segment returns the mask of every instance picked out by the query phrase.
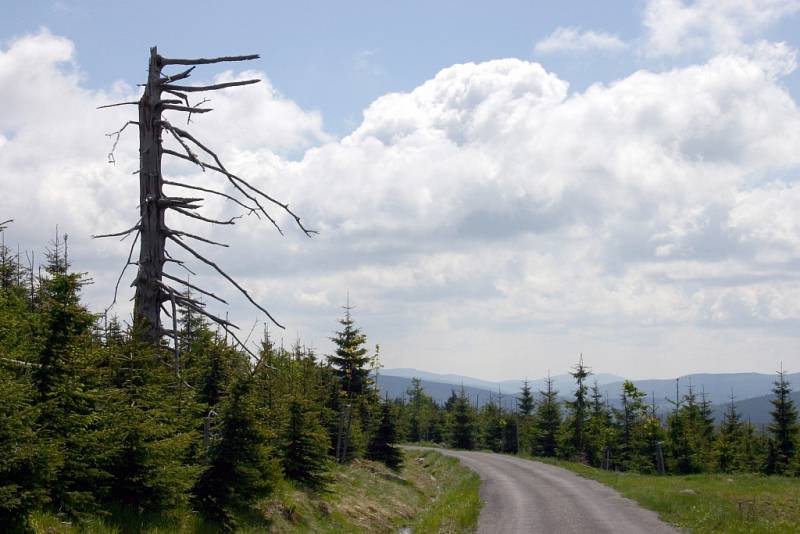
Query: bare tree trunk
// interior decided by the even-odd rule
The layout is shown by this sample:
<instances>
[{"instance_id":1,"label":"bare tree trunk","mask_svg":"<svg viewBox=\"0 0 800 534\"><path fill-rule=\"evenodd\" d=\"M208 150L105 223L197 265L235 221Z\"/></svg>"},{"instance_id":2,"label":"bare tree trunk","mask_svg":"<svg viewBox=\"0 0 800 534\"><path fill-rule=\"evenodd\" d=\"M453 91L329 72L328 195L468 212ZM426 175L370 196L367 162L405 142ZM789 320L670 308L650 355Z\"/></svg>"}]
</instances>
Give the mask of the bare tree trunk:
<instances>
[{"instance_id":1,"label":"bare tree trunk","mask_svg":"<svg viewBox=\"0 0 800 534\"><path fill-rule=\"evenodd\" d=\"M148 79L144 93L139 103L140 165L139 175L140 189L140 220L141 241L137 276L134 282L136 287L134 310L134 320L140 328L139 339L151 345L158 345L160 338L160 309L162 292L160 287L165 259L165 249L166 229L164 221L165 207L158 201L163 197L161 169L162 148L161 141L161 85L159 81L161 68L156 47L151 47Z\"/></svg>"},{"instance_id":2,"label":"bare tree trunk","mask_svg":"<svg viewBox=\"0 0 800 534\"><path fill-rule=\"evenodd\" d=\"M238 329L233 323L207 311L205 303L165 283L165 279L193 289L226 305L223 298L163 271L167 261L192 272L183 261L166 252L165 245L168 240L195 259L211 268L228 281L258 309L278 326L283 328L264 307L257 303L248 292L219 266L189 245L193 241L225 247L229 246L176 228L168 228L165 223L165 211L171 208L175 214L215 225L233 225L242 215L223 220L205 217L198 212L203 198L164 195L163 185L201 191L223 197L246 209L247 214L266 219L282 232L277 220L265 208L263 202L278 208L290 216L308 238L316 232L305 227L296 213L283 203L227 170L217 154L189 132L168 122L161 114L166 111L186 113L190 116L213 111L201 105L209 99L191 105L188 93L212 91L258 83L258 79L241 80L202 86L177 85L179 81L189 78L197 65L256 60L258 55L230 56L211 58L179 59L160 56L156 47L151 47L147 82L141 100L104 105L99 108L138 105L139 121L127 121L119 130L107 135L115 139L108 157L110 163L115 163L114 150L123 131L131 124L139 126L140 156L139 175L140 187L140 222L127 230L93 236L98 238L135 236L125 265L117 281L110 309L116 302L118 287L127 267L135 264L139 270L132 284L136 288L133 314L139 340L151 345L160 345L162 335L170 335L177 345L177 326L174 319L172 329L162 329L160 315L165 301L174 301L174 306L186 309L190 324L193 312L203 316L225 329L226 342L229 335L251 356L258 359L230 329ZM163 155L170 155L180 160L192 163L204 171L210 170L216 173L246 200L241 200L222 191L185 183L162 180L161 163ZM184 71L162 76L162 68L176 65L192 65ZM165 131L174 140L177 151L162 145L162 136ZM141 237L138 262L132 261L135 245Z\"/></svg>"}]
</instances>

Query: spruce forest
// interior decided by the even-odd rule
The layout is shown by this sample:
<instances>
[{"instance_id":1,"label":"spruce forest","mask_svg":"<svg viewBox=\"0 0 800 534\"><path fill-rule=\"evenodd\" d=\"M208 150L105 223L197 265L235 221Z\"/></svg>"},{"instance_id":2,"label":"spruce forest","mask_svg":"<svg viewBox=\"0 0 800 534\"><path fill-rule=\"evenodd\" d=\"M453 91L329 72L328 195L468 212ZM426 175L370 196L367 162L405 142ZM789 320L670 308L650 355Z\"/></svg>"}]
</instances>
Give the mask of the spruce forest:
<instances>
[{"instance_id":1,"label":"spruce forest","mask_svg":"<svg viewBox=\"0 0 800 534\"><path fill-rule=\"evenodd\" d=\"M0 522L10 531L26 532L31 511L47 509L70 521L126 510L157 512L187 505L221 528L235 529L234 515L268 494L281 477L313 491L324 492L333 465L363 457L379 461L396 470L403 461L397 443L406 442L573 460L607 470L670 474L753 472L800 476L798 414L782 372L775 377L773 423L761 430L740 417L732 401L722 424L715 425L708 402L692 389L675 400L672 412L661 414L631 381L620 392L620 408L613 408L601 394L582 358L571 371L576 387L568 396L550 387L542 391L520 390L514 410L502 409L502 403L488 402L479 409L456 387L445 405L436 405L415 378L403 399L382 399L373 379L380 366L378 346L370 347L346 305L332 336L336 353L322 356L297 341L287 348L264 330L256 359L192 309L182 309L177 316L180 363L177 368L173 346L152 347L137 340L136 330L111 317L91 313L81 302L81 290L91 279L70 266L66 235L50 242L41 269L26 267L8 247L0 248L0 445L3 457L0 472Z\"/></svg>"},{"instance_id":2,"label":"spruce forest","mask_svg":"<svg viewBox=\"0 0 800 534\"><path fill-rule=\"evenodd\" d=\"M122 325L117 318L94 315L81 303L81 288L90 281L86 274L71 270L65 236L52 242L41 270L23 267L7 248L0 249L0 458L0 522L6 531L26 531L30 512L46 508L71 521L116 510L161 511L187 504L221 528L233 529L232 511L246 509L254 500L269 494L276 480L283 478L314 491L325 491L332 464L360 458L374 459L394 468L400 467L394 404L382 400L370 377L378 364L378 348L371 349L347 308L333 336L336 353L326 358L296 342L290 348L277 343L264 330L256 360L202 316L182 308L177 319L180 363L177 368L174 347L153 347L138 341L136 330Z\"/></svg>"},{"instance_id":3,"label":"spruce forest","mask_svg":"<svg viewBox=\"0 0 800 534\"><path fill-rule=\"evenodd\" d=\"M30 512L45 507L63 518L76 521L116 509L156 512L188 504L210 523L228 531L235 528L234 512L269 494L277 480L284 478L313 490L324 491L331 465L366 456L395 469L401 465L392 410L379 396L369 375L378 363L378 347L371 353L347 306L334 337L335 354L322 359L298 342L290 348L274 344L266 325L257 355L236 335L237 325L208 311L204 298L226 303L221 297L166 271L165 266L181 267L193 275L188 257L215 270L275 325L283 328L240 284L188 242L224 247L228 246L174 227L173 218L213 225L233 225L238 216L225 221L208 218L198 213L203 197L179 197L174 190L185 189L221 196L284 233L264 204L281 209L309 238L314 234L287 205L228 171L216 153L193 134L168 122L164 112L176 112L188 117L212 111L202 106L208 99L192 104L188 95L259 83L254 79L203 86L175 84L190 77L196 66L258 59L257 55L188 59L163 57L154 46L150 51L147 79L140 99L100 107L138 106L138 120L128 121L115 133L108 163L115 163L114 150L129 125L139 129L139 221L128 230L93 237L134 237L114 293L112 307L128 266L135 266L133 320L123 326L116 316L92 314L81 301L81 290L90 280L87 274L71 270L67 234L57 234L47 250L45 265L24 264L3 244L0 308L0 391L3 414L0 420L0 525L13 531L28 531ZM232 187L232 193L164 179L161 160L167 155L221 175ZM181 72L163 72L176 66L189 66ZM3 234L12 220L0 224ZM169 135L176 149L163 141Z\"/></svg>"},{"instance_id":4,"label":"spruce forest","mask_svg":"<svg viewBox=\"0 0 800 534\"><path fill-rule=\"evenodd\" d=\"M403 441L437 443L461 449L480 449L512 454L568 460L607 470L653 474L754 473L800 477L800 424L797 407L790 396L791 388L782 370L777 373L773 391L771 424L759 428L739 415L733 397L720 424L715 421L711 404L697 388L691 386L671 400L672 410L663 414L652 400L631 381L625 381L614 407L591 379L591 371L581 358L570 372L575 381L574 390L562 392L555 390L549 378L543 391L532 391L526 382L515 400L516 406L512 409L497 396L476 408L476 402L456 387L443 407L426 395L419 379L413 379L403 399L397 399L398 421Z\"/></svg>"}]
</instances>

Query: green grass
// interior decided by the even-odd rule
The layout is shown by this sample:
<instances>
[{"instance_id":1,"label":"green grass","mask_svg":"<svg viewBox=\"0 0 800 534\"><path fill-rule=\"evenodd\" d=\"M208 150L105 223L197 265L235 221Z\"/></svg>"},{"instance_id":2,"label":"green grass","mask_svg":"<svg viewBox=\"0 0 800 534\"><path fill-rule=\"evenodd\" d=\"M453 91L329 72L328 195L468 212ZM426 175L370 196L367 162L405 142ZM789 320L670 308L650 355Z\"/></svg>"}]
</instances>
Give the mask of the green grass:
<instances>
[{"instance_id":1,"label":"green grass","mask_svg":"<svg viewBox=\"0 0 800 534\"><path fill-rule=\"evenodd\" d=\"M547 460L547 462L571 470L584 477L601 482L617 490L623 495L658 513L663 520L695 534L763 534L800 533L800 478L766 476L755 474L706 474L682 476L676 475L657 476L603 471L577 463Z\"/></svg>"},{"instance_id":2,"label":"green grass","mask_svg":"<svg viewBox=\"0 0 800 534\"><path fill-rule=\"evenodd\" d=\"M406 451L405 466L400 472L395 472L378 463L367 461L356 461L347 466L339 466L334 469L332 483L325 493L310 492L287 482L280 483L271 495L237 517L241 533L355 534L380 533L395 534L403 527L410 527L415 534L464 533L474 530L479 515L480 501L478 494L479 477L456 460L431 451ZM118 510L102 518L91 518L78 525L63 524L55 515L41 512L31 517L35 532L51 534L71 533L104 534L109 533L186 534L219 532L217 526L203 522L196 513L184 508L161 514L144 515Z\"/></svg>"},{"instance_id":3,"label":"green grass","mask_svg":"<svg viewBox=\"0 0 800 534\"><path fill-rule=\"evenodd\" d=\"M432 458L431 466L441 465L441 469L431 469L430 475L435 477L434 471L438 471L441 478L437 479L439 489L434 503L421 514L412 526L413 534L457 533L474 531L479 517L481 502L479 496L480 479L477 474L462 467L457 459L443 456L437 453L425 452L421 457L428 459Z\"/></svg>"}]
</instances>

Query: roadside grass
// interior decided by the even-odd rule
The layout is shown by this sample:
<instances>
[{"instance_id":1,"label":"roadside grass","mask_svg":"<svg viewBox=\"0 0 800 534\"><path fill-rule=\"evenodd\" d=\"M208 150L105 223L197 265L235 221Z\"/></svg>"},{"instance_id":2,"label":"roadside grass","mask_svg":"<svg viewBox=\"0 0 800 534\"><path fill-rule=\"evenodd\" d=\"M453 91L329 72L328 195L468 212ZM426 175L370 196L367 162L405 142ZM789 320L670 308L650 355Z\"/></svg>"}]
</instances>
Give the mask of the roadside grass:
<instances>
[{"instance_id":1,"label":"roadside grass","mask_svg":"<svg viewBox=\"0 0 800 534\"><path fill-rule=\"evenodd\" d=\"M479 477L452 458L430 451L405 451L405 462L402 470L396 473L379 463L360 460L346 466L335 466L332 476L333 481L325 492L311 492L288 482L281 482L269 497L237 515L238 531L244 534L254 533L341 534L396 533L405 527L415 534L454 534L471 532L476 526L480 510ZM126 533L168 534L202 534L219 532L219 526L205 522L194 512L184 508L160 514L143 514L114 510L107 516L87 519L79 525L64 524L53 514L42 512L34 514L31 521L36 533L54 534L79 532L89 534Z\"/></svg>"},{"instance_id":2,"label":"roadside grass","mask_svg":"<svg viewBox=\"0 0 800 534\"><path fill-rule=\"evenodd\" d=\"M481 504L479 495L480 479L477 474L460 465L457 459L428 451L419 456L426 459L426 465L431 458L429 475L437 484L437 492L431 505L421 513L411 527L413 534L461 533L475 531L479 517Z\"/></svg>"},{"instance_id":3,"label":"roadside grass","mask_svg":"<svg viewBox=\"0 0 800 534\"><path fill-rule=\"evenodd\" d=\"M800 479L796 478L748 474L703 474L682 476L678 475L642 475L634 473L610 472L571 462L534 458L540 461L568 469L583 477L595 480L614 488L623 495L656 512L665 521L695 534L763 534L800 533Z\"/></svg>"}]
</instances>

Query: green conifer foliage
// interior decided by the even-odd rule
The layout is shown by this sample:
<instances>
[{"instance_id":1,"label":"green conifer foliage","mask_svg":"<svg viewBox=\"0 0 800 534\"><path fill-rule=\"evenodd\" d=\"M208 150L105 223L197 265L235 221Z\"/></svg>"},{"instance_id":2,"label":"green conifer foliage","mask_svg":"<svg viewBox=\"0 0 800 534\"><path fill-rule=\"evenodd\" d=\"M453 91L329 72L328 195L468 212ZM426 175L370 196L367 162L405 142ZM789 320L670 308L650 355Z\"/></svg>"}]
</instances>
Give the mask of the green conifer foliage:
<instances>
[{"instance_id":1,"label":"green conifer foliage","mask_svg":"<svg viewBox=\"0 0 800 534\"><path fill-rule=\"evenodd\" d=\"M234 377L243 372L247 364L241 354L228 345L217 336L209 336L206 327L195 331L194 335L195 351L195 377L194 386L197 391L197 400L210 409L219 404Z\"/></svg>"},{"instance_id":2,"label":"green conifer foliage","mask_svg":"<svg viewBox=\"0 0 800 534\"><path fill-rule=\"evenodd\" d=\"M335 354L328 357L328 362L339 383L342 398L336 401L339 405L338 419L335 432L334 453L338 462L345 462L363 453L366 443L367 434L365 430L369 428L372 408L377 400L370 376L370 368L374 360L365 347L366 337L354 324L350 312L352 308L348 304L345 308L345 317L339 321L343 328L331 339L336 345Z\"/></svg>"},{"instance_id":3,"label":"green conifer foliage","mask_svg":"<svg viewBox=\"0 0 800 534\"><path fill-rule=\"evenodd\" d=\"M697 396L692 385L689 385L687 392L679 401L675 403L676 408L669 417L667 434L671 467L675 472L682 474L698 473L709 469L709 459L713 457L712 450L712 445L709 440L707 410L697 400Z\"/></svg>"},{"instance_id":4,"label":"green conifer foliage","mask_svg":"<svg viewBox=\"0 0 800 534\"><path fill-rule=\"evenodd\" d=\"M448 416L448 444L453 447L457 448L470 450L475 448L476 442L476 418L475 411L469 403L462 388L461 392L452 403L450 409Z\"/></svg>"},{"instance_id":5,"label":"green conifer foliage","mask_svg":"<svg viewBox=\"0 0 800 534\"><path fill-rule=\"evenodd\" d=\"M699 404L699 412L697 421L699 432L698 448L699 448L698 460L702 467L702 471L709 471L715 469L715 456L714 452L716 435L716 426L713 411L713 405L706 394L704 388L701 388L701 400Z\"/></svg>"},{"instance_id":6,"label":"green conifer foliage","mask_svg":"<svg viewBox=\"0 0 800 534\"><path fill-rule=\"evenodd\" d=\"M771 435L770 443L771 453L767 463L766 472L782 474L787 472L794 462L798 446L798 433L800 429L798 425L798 412L794 402L790 397L791 389L789 382L785 379L785 373L782 368L778 373L778 377L774 384L773 392L775 396L771 401L773 408L771 412L772 422L768 428Z\"/></svg>"},{"instance_id":7,"label":"green conifer foliage","mask_svg":"<svg viewBox=\"0 0 800 534\"><path fill-rule=\"evenodd\" d=\"M381 462L393 469L399 469L402 464L402 451L396 446L397 438L395 418L391 403L387 400L381 403L380 413L380 417L370 439L367 451L367 458Z\"/></svg>"},{"instance_id":8,"label":"green conifer foliage","mask_svg":"<svg viewBox=\"0 0 800 534\"><path fill-rule=\"evenodd\" d=\"M205 518L218 522L225 530L232 530L235 526L233 511L245 508L257 499L270 493L280 473L279 463L274 460L267 445L269 438L259 419L252 393L252 380L248 377L236 380L227 399L223 402L219 434L213 441L209 455L209 464L192 489L194 505Z\"/></svg>"},{"instance_id":9,"label":"green conifer foliage","mask_svg":"<svg viewBox=\"0 0 800 534\"><path fill-rule=\"evenodd\" d=\"M151 346L139 344L135 335L112 353L113 366L107 395L109 399L105 411L105 421L110 433L106 446L109 456L107 469L111 474L109 497L111 501L134 511L156 511L166 509L185 501L185 496L194 481L198 470L196 466L186 465L184 461L192 447L200 438L196 428L201 412L187 394L183 395L171 366L161 362Z\"/></svg>"},{"instance_id":10,"label":"green conifer foliage","mask_svg":"<svg viewBox=\"0 0 800 534\"><path fill-rule=\"evenodd\" d=\"M742 452L743 430L743 426L738 412L736 408L735 397L731 393L730 402L725 412L723 422L720 428L719 435L715 445L716 467L720 472L731 472L740 469L740 465Z\"/></svg>"},{"instance_id":11,"label":"green conifer foliage","mask_svg":"<svg viewBox=\"0 0 800 534\"><path fill-rule=\"evenodd\" d=\"M484 448L490 449L495 452L500 452L503 450L504 440L505 422L500 409L494 402L490 402L483 405L479 412L480 445Z\"/></svg>"},{"instance_id":12,"label":"green conifer foliage","mask_svg":"<svg viewBox=\"0 0 800 534\"><path fill-rule=\"evenodd\" d=\"M577 386L574 395L574 401L568 401L567 405L570 411L570 417L568 420L568 437L570 453L582 460L586 460L586 450L584 433L588 417L587 397L588 391L586 384L586 380L591 374L591 370L585 366L581 355L579 361L571 371L570 374L575 380Z\"/></svg>"},{"instance_id":13,"label":"green conifer foliage","mask_svg":"<svg viewBox=\"0 0 800 534\"><path fill-rule=\"evenodd\" d=\"M534 408L534 400L528 380L525 379L518 398L517 403L519 414L522 416L528 416L532 415Z\"/></svg>"},{"instance_id":14,"label":"green conifer foliage","mask_svg":"<svg viewBox=\"0 0 800 534\"><path fill-rule=\"evenodd\" d=\"M73 361L75 344L88 335L95 319L80 303L80 290L85 283L84 276L79 273L68 273L63 259L56 255L51 257L46 269L48 276L40 281L40 306L44 320L41 326L41 345L40 357L32 376L36 389L38 402L48 402L63 394L61 390L65 377L75 370L70 368ZM64 412L53 411L42 416L55 418Z\"/></svg>"},{"instance_id":15,"label":"green conifer foliage","mask_svg":"<svg viewBox=\"0 0 800 534\"><path fill-rule=\"evenodd\" d=\"M5 226L0 226L0 291L6 291L19 284L20 277L19 258L15 258L5 243Z\"/></svg>"},{"instance_id":16,"label":"green conifer foliage","mask_svg":"<svg viewBox=\"0 0 800 534\"><path fill-rule=\"evenodd\" d=\"M533 414L535 407L535 403L531 388L526 377L524 381L516 401L518 414L516 425L516 431L518 435L517 443L520 449L529 452L534 452L533 447Z\"/></svg>"},{"instance_id":17,"label":"green conifer foliage","mask_svg":"<svg viewBox=\"0 0 800 534\"><path fill-rule=\"evenodd\" d=\"M330 461L327 455L328 447L328 437L320 424L317 414L311 411L299 399L292 399L289 404L289 416L283 438L282 453L282 462L284 475L290 480L294 480L314 489L322 489L329 480Z\"/></svg>"},{"instance_id":18,"label":"green conifer foliage","mask_svg":"<svg viewBox=\"0 0 800 534\"><path fill-rule=\"evenodd\" d=\"M355 326L350 313L351 307L345 306L345 317L339 321L343 328L331 339L336 345L335 355L330 355L328 359L340 381L342 390L350 397L361 395L366 393L371 383L369 375L369 366L371 358L364 346L366 342L366 336Z\"/></svg>"},{"instance_id":19,"label":"green conifer foliage","mask_svg":"<svg viewBox=\"0 0 800 534\"><path fill-rule=\"evenodd\" d=\"M556 457L559 432L561 427L561 410L558 398L558 391L553 388L553 382L548 374L546 381L546 389L539 392L541 397L537 407L536 428L536 454L547 457Z\"/></svg>"},{"instance_id":20,"label":"green conifer foliage","mask_svg":"<svg viewBox=\"0 0 800 534\"><path fill-rule=\"evenodd\" d=\"M586 427L586 448L587 460L590 465L597 467L607 467L606 462L609 455L613 432L611 429L611 415L605 403L597 382L596 380L591 389L589 415Z\"/></svg>"},{"instance_id":21,"label":"green conifer foliage","mask_svg":"<svg viewBox=\"0 0 800 534\"><path fill-rule=\"evenodd\" d=\"M38 312L40 317L38 337L40 350L38 360L32 369L31 377L38 411L37 427L40 437L54 453L50 466L55 476L50 488L50 497L56 509L72 518L95 509L98 496L103 492L108 475L102 467L107 451L104 432L98 425L97 409L98 387L94 370L96 355L92 348L91 329L96 318L80 303L80 290L85 283L84 274L68 272L69 265L57 238L54 247L47 255L46 276L40 278Z\"/></svg>"},{"instance_id":22,"label":"green conifer foliage","mask_svg":"<svg viewBox=\"0 0 800 534\"><path fill-rule=\"evenodd\" d=\"M757 472L763 469L766 445L766 440L758 434L753 424L748 421L742 425L742 430L741 443L739 451L738 464L742 470L749 472Z\"/></svg>"},{"instance_id":23,"label":"green conifer foliage","mask_svg":"<svg viewBox=\"0 0 800 534\"><path fill-rule=\"evenodd\" d=\"M640 391L633 382L626 380L623 384L623 389L621 393L621 409L616 411L616 422L618 430L618 460L623 470L638 470L648 463L648 459L642 456L646 445L644 427L647 417L647 406L644 400L646 394Z\"/></svg>"},{"instance_id":24,"label":"green conifer foliage","mask_svg":"<svg viewBox=\"0 0 800 534\"><path fill-rule=\"evenodd\" d=\"M407 411L409 415L407 425L408 439L413 442L418 442L426 438L424 429L427 423L424 412L425 404L425 395L421 385L421 380L415 377L411 379L411 383L406 390L406 394L408 397L408 409Z\"/></svg>"},{"instance_id":25,"label":"green conifer foliage","mask_svg":"<svg viewBox=\"0 0 800 534\"><path fill-rule=\"evenodd\" d=\"M34 427L38 409L32 404L32 394L26 377L19 378L0 361L0 523L6 532L25 532L29 530L28 517L31 511L42 506L48 501L47 488L51 472L50 467L52 452L37 437Z\"/></svg>"}]
</instances>

